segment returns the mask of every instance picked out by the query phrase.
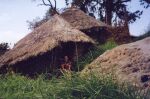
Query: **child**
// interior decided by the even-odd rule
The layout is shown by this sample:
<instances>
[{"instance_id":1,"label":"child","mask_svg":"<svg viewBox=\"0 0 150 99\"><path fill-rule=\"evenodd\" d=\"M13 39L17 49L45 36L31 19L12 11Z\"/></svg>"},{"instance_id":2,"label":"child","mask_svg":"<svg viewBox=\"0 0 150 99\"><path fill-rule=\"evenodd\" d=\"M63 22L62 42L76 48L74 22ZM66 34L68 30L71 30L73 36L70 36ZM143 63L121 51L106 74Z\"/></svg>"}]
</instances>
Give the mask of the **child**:
<instances>
[{"instance_id":1,"label":"child","mask_svg":"<svg viewBox=\"0 0 150 99\"><path fill-rule=\"evenodd\" d=\"M62 71L63 70L67 70L71 71L71 60L70 62L68 56L65 56L64 58L64 62L61 66Z\"/></svg>"}]
</instances>

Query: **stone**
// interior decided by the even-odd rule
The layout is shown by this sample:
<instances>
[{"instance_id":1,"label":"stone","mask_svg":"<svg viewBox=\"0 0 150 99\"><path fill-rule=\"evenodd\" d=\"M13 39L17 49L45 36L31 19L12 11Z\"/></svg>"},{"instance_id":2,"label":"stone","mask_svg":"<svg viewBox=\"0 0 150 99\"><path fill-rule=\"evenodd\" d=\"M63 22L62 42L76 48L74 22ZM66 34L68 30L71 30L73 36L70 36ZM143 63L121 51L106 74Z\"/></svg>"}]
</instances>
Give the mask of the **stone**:
<instances>
[{"instance_id":1,"label":"stone","mask_svg":"<svg viewBox=\"0 0 150 99\"><path fill-rule=\"evenodd\" d=\"M141 78L141 82L143 83L148 81L149 80L149 76L147 75L142 75Z\"/></svg>"},{"instance_id":2,"label":"stone","mask_svg":"<svg viewBox=\"0 0 150 99\"><path fill-rule=\"evenodd\" d=\"M124 82L128 82L132 84L137 84L138 86L143 88L142 84L146 83L144 82L150 83L149 76L144 74L145 73L150 74L150 37L148 37L142 40L127 44L124 44L117 47L113 49L108 51L105 53L101 55L95 60L90 64L87 66L90 67L92 66L93 70L93 73L95 73L99 74L103 71L103 73L109 73L113 72L118 81ZM88 68L86 68L80 73L83 74L86 72L87 75L89 70L90 72L90 69ZM106 68L106 67L108 68L104 70L101 69L104 68ZM146 87L150 87L149 85L146 85ZM118 58L113 58L116 57ZM95 68L98 67L100 68ZM95 72L98 71L100 72ZM94 71L95 70L97 71ZM114 71L111 71L112 70Z\"/></svg>"}]
</instances>

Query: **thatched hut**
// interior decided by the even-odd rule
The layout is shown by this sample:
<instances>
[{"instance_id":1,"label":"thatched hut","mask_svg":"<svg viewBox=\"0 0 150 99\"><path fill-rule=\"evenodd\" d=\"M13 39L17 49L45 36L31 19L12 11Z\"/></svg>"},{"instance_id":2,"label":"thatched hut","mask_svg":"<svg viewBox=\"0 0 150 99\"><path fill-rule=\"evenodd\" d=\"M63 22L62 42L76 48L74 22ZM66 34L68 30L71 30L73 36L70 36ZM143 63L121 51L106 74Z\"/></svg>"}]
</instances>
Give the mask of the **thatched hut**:
<instances>
[{"instance_id":1,"label":"thatched hut","mask_svg":"<svg viewBox=\"0 0 150 99\"><path fill-rule=\"evenodd\" d=\"M111 28L112 27L100 21L95 19L95 18L88 15L82 11L75 7L71 7L71 8L66 9L61 15L64 19L68 21L71 25L77 29L78 29L83 32L87 34L89 36L95 39L101 43L102 43L106 40L111 36L111 34L107 29L107 28Z\"/></svg>"},{"instance_id":2,"label":"thatched hut","mask_svg":"<svg viewBox=\"0 0 150 99\"><path fill-rule=\"evenodd\" d=\"M11 67L12 70L20 73L32 75L36 73L41 73L44 71L52 70L59 67L61 63L61 59L66 55L73 61L76 57L77 53L79 55L77 56L83 55L94 42L92 39L80 31L74 28L60 16L58 15L54 15L50 20L43 24L25 37L16 44L13 49L5 53L0 59L0 72L2 72L2 73L7 71L7 68Z\"/></svg>"}]
</instances>

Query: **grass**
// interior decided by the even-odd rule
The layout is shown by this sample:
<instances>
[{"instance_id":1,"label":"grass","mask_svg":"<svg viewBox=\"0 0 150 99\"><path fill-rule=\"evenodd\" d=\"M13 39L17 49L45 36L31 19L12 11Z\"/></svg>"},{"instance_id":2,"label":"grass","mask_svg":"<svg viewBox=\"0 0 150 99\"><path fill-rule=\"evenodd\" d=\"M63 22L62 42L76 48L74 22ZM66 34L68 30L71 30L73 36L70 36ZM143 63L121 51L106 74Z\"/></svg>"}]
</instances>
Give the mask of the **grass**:
<instances>
[{"instance_id":1,"label":"grass","mask_svg":"<svg viewBox=\"0 0 150 99\"><path fill-rule=\"evenodd\" d=\"M104 52L113 48L117 46L117 44L116 43L112 41L110 41L106 42L106 43L101 45L97 45L97 46L91 49L90 50L87 54L79 58L78 62L77 63L77 67L79 67L74 69L77 71L79 71L83 70L84 67L88 64L89 64L94 60L100 55L104 53ZM79 68L79 70L77 69Z\"/></svg>"},{"instance_id":2,"label":"grass","mask_svg":"<svg viewBox=\"0 0 150 99\"><path fill-rule=\"evenodd\" d=\"M115 82L111 76L104 76L98 77L94 75L92 75L89 77L88 78L80 77L79 74L72 73L72 75L70 74L66 74L60 78L52 78L51 80L45 79L44 75L39 76L37 79L32 79L18 75L11 75L1 76L0 79L0 98L5 99L143 99L143 98L142 94L137 92L134 88L123 85L118 85L117 82Z\"/></svg>"}]
</instances>

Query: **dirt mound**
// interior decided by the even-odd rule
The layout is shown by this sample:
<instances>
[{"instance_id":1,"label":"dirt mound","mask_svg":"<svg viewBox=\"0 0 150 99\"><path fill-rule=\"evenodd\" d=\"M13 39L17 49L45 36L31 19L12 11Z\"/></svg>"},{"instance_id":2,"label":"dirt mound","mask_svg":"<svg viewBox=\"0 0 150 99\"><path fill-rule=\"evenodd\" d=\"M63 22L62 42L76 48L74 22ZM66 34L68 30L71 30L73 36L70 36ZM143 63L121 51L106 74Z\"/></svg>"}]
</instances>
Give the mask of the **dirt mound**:
<instances>
[{"instance_id":1,"label":"dirt mound","mask_svg":"<svg viewBox=\"0 0 150 99\"><path fill-rule=\"evenodd\" d=\"M140 87L144 88L148 88L150 85L150 37L136 42L122 45L115 48L111 50L106 52L100 56L94 61L84 69L82 73L88 73L91 71L98 73L114 73L119 81L122 82L129 82Z\"/></svg>"}]
</instances>

